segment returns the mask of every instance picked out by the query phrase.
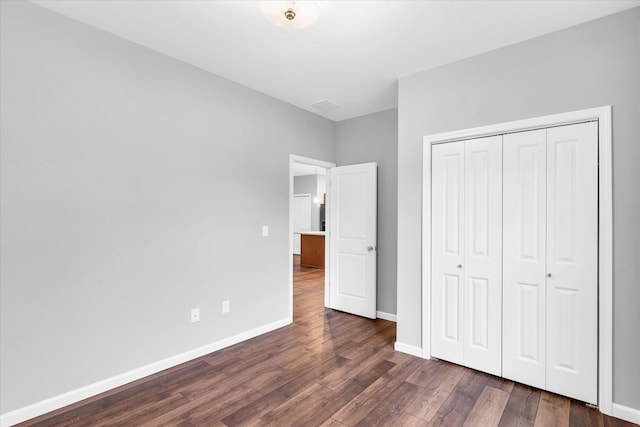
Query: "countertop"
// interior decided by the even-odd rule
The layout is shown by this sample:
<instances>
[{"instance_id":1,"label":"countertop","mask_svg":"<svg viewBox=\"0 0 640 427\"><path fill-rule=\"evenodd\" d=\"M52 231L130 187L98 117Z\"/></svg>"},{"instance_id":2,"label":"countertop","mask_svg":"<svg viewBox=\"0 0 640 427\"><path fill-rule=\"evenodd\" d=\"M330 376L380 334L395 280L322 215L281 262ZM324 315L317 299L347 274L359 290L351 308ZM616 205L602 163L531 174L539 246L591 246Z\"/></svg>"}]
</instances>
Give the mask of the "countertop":
<instances>
[{"instance_id":1,"label":"countertop","mask_svg":"<svg viewBox=\"0 0 640 427\"><path fill-rule=\"evenodd\" d=\"M298 234L305 235L312 235L321 236L325 236L325 231L309 231L305 232L301 232Z\"/></svg>"}]
</instances>

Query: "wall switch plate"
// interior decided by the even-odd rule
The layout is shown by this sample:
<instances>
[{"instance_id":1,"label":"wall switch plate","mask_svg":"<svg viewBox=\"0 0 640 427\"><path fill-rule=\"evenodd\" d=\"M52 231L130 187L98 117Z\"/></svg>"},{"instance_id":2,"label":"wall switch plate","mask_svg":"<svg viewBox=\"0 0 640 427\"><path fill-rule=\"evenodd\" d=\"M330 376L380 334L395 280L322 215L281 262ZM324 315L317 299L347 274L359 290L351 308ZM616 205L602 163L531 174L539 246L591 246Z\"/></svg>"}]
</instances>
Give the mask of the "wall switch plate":
<instances>
[{"instance_id":1,"label":"wall switch plate","mask_svg":"<svg viewBox=\"0 0 640 427\"><path fill-rule=\"evenodd\" d=\"M191 309L191 321L192 323L199 322L200 320L200 309L198 308L195 308Z\"/></svg>"},{"instance_id":2,"label":"wall switch plate","mask_svg":"<svg viewBox=\"0 0 640 427\"><path fill-rule=\"evenodd\" d=\"M229 313L230 309L230 301L227 300L222 302L222 313Z\"/></svg>"},{"instance_id":3,"label":"wall switch plate","mask_svg":"<svg viewBox=\"0 0 640 427\"><path fill-rule=\"evenodd\" d=\"M269 235L269 227L267 225L263 225L265 226L262 226L262 236L264 237L268 237Z\"/></svg>"}]
</instances>

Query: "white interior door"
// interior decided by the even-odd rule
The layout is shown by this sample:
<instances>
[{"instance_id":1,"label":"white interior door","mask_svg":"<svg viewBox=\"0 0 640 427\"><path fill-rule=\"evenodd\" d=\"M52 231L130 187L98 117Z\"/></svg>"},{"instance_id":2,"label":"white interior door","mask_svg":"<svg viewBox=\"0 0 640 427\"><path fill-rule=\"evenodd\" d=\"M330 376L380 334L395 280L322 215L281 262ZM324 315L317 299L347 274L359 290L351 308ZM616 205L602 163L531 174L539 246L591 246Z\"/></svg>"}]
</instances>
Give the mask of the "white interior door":
<instances>
[{"instance_id":1,"label":"white interior door","mask_svg":"<svg viewBox=\"0 0 640 427\"><path fill-rule=\"evenodd\" d=\"M464 142L454 142L432 146L432 153L432 317L431 351L433 356L463 365L463 288L464 274L463 270L464 252Z\"/></svg>"},{"instance_id":2,"label":"white interior door","mask_svg":"<svg viewBox=\"0 0 640 427\"><path fill-rule=\"evenodd\" d=\"M504 167L503 202L503 339L502 376L513 380L540 388L545 388L546 356L545 320L546 316L545 304L546 294L545 276L546 270L546 129L504 135L503 152Z\"/></svg>"},{"instance_id":3,"label":"white interior door","mask_svg":"<svg viewBox=\"0 0 640 427\"><path fill-rule=\"evenodd\" d=\"M597 123L592 122L547 129L547 360L547 390L595 404L597 403L597 346L598 342L597 303L597 250L598 228L597 216L598 158Z\"/></svg>"},{"instance_id":4,"label":"white interior door","mask_svg":"<svg viewBox=\"0 0 640 427\"><path fill-rule=\"evenodd\" d=\"M501 375L502 305L502 135L465 141L465 180L464 227L465 233L463 270L464 274L463 346L464 364L469 367L496 375Z\"/></svg>"},{"instance_id":5,"label":"white interior door","mask_svg":"<svg viewBox=\"0 0 640 427\"><path fill-rule=\"evenodd\" d=\"M328 174L328 201L327 231L330 236L330 295L329 304L331 308L370 318L376 318L377 198L377 163L362 164L331 168Z\"/></svg>"}]
</instances>

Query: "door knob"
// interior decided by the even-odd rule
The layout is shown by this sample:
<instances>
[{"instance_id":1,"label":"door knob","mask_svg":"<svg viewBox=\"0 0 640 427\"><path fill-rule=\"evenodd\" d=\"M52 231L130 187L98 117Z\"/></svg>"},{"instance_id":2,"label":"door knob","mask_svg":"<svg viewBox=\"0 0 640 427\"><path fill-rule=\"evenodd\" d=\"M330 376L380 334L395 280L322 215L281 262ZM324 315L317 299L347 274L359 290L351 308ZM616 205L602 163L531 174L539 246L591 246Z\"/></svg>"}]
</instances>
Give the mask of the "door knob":
<instances>
[{"instance_id":1,"label":"door knob","mask_svg":"<svg viewBox=\"0 0 640 427\"><path fill-rule=\"evenodd\" d=\"M552 278L552 274L550 273L548 273L547 276L548 278Z\"/></svg>"},{"instance_id":2,"label":"door knob","mask_svg":"<svg viewBox=\"0 0 640 427\"><path fill-rule=\"evenodd\" d=\"M368 252L372 252L375 248L372 246L367 246L367 250Z\"/></svg>"},{"instance_id":3,"label":"door knob","mask_svg":"<svg viewBox=\"0 0 640 427\"><path fill-rule=\"evenodd\" d=\"M462 264L458 264L457 267L459 269L463 268L462 267Z\"/></svg>"}]
</instances>

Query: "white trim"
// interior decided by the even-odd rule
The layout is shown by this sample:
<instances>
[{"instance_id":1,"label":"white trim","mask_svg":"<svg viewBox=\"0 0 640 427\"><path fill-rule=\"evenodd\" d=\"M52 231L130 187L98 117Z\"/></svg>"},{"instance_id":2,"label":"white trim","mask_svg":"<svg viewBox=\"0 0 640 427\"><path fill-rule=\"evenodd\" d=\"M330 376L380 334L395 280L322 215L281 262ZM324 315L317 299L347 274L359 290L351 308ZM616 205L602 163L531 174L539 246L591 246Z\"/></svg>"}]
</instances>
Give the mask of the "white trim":
<instances>
[{"instance_id":1,"label":"white trim","mask_svg":"<svg viewBox=\"0 0 640 427\"><path fill-rule=\"evenodd\" d=\"M422 251L422 357L430 358L430 297L431 285L430 281L431 197L431 145L440 143L563 125L595 120L599 121L599 199L598 206L599 228L598 268L599 272L599 343L598 356L599 382L598 399L600 412L611 416L613 410L612 395L612 371L613 301L612 297L613 279L613 220L612 187L612 128L611 105L595 108L497 124L425 136L423 140Z\"/></svg>"},{"instance_id":2,"label":"white trim","mask_svg":"<svg viewBox=\"0 0 640 427\"><path fill-rule=\"evenodd\" d=\"M395 322L397 322L397 316L398 315L380 311L376 311L376 317L381 319L390 321Z\"/></svg>"},{"instance_id":3,"label":"white trim","mask_svg":"<svg viewBox=\"0 0 640 427\"><path fill-rule=\"evenodd\" d=\"M335 167L335 163L328 162L290 154L289 163L289 260L288 264L289 290L289 317L293 319L293 205L294 183L294 163L298 163L321 167L328 169ZM329 295L329 277L330 265L328 257L325 254L325 307L328 307ZM328 254L330 243L330 235L325 235L325 253Z\"/></svg>"},{"instance_id":4,"label":"white trim","mask_svg":"<svg viewBox=\"0 0 640 427\"><path fill-rule=\"evenodd\" d=\"M147 365L94 383L47 399L13 411L0 415L0 427L10 426L39 416L129 383L156 373L241 342L288 325L292 323L291 318L285 318L203 346Z\"/></svg>"},{"instance_id":5,"label":"white trim","mask_svg":"<svg viewBox=\"0 0 640 427\"><path fill-rule=\"evenodd\" d=\"M431 284L429 279L431 276L431 203L431 144L425 136L423 148L423 177L422 200L423 204L422 215L422 266L421 289L422 301L421 305L422 309L422 357L426 359L431 358L431 342L430 338L431 322Z\"/></svg>"},{"instance_id":6,"label":"white trim","mask_svg":"<svg viewBox=\"0 0 640 427\"><path fill-rule=\"evenodd\" d=\"M613 403L612 408L613 409L612 414L614 417L622 419L633 423L640 424L640 409L636 409L615 403Z\"/></svg>"},{"instance_id":7,"label":"white trim","mask_svg":"<svg viewBox=\"0 0 640 427\"><path fill-rule=\"evenodd\" d=\"M394 345L394 350L414 356L419 357L423 357L422 354L422 348L420 347L415 346L403 343L396 341Z\"/></svg>"},{"instance_id":8,"label":"white trim","mask_svg":"<svg viewBox=\"0 0 640 427\"><path fill-rule=\"evenodd\" d=\"M611 415L613 411L613 282L613 214L612 125L611 106L602 108L599 117L599 174L598 178L599 192L598 220L599 234L598 238L599 246L598 256L599 286L598 306L599 312L599 351L598 355L599 383L599 410L605 414Z\"/></svg>"},{"instance_id":9,"label":"white trim","mask_svg":"<svg viewBox=\"0 0 640 427\"><path fill-rule=\"evenodd\" d=\"M610 121L611 115L611 106L606 106L595 108L575 111L520 120L489 125L443 133L428 135L423 138L424 142L428 141L432 144L442 143L475 138L530 130L571 124L594 120L603 120L607 115Z\"/></svg>"}]
</instances>

